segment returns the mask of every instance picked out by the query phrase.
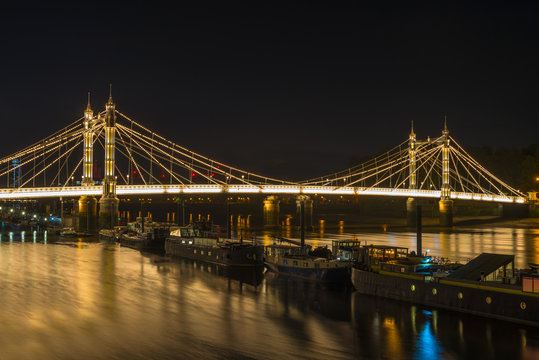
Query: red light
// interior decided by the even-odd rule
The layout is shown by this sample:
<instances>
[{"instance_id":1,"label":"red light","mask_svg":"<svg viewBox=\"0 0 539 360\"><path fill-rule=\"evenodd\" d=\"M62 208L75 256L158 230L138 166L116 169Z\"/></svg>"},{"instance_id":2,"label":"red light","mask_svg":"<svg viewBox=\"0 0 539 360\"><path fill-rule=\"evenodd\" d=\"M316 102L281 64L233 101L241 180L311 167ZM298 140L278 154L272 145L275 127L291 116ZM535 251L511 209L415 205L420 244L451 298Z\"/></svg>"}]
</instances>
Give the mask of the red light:
<instances>
[{"instance_id":1,"label":"red light","mask_svg":"<svg viewBox=\"0 0 539 360\"><path fill-rule=\"evenodd\" d=\"M165 178L165 174L161 174L161 178Z\"/></svg>"},{"instance_id":2,"label":"red light","mask_svg":"<svg viewBox=\"0 0 539 360\"><path fill-rule=\"evenodd\" d=\"M137 174L137 171L135 170L133 170L133 174Z\"/></svg>"},{"instance_id":3,"label":"red light","mask_svg":"<svg viewBox=\"0 0 539 360\"><path fill-rule=\"evenodd\" d=\"M220 169L220 165L217 165L217 168Z\"/></svg>"},{"instance_id":4,"label":"red light","mask_svg":"<svg viewBox=\"0 0 539 360\"><path fill-rule=\"evenodd\" d=\"M211 173L211 177L214 177L214 173Z\"/></svg>"},{"instance_id":5,"label":"red light","mask_svg":"<svg viewBox=\"0 0 539 360\"><path fill-rule=\"evenodd\" d=\"M192 172L191 176L194 177L196 176L196 173L194 172Z\"/></svg>"}]
</instances>

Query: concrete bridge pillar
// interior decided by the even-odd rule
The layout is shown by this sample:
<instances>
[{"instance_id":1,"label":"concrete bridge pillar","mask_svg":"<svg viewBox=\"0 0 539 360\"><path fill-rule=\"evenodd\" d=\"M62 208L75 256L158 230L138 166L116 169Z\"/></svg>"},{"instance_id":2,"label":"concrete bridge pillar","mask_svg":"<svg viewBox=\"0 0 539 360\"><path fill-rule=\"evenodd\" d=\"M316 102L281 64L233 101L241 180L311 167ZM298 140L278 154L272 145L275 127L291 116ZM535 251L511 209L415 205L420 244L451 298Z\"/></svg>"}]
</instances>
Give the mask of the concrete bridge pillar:
<instances>
[{"instance_id":1,"label":"concrete bridge pillar","mask_svg":"<svg viewBox=\"0 0 539 360\"><path fill-rule=\"evenodd\" d=\"M506 218L524 218L530 216L530 204L520 204L508 203L499 204L499 212L501 217Z\"/></svg>"},{"instance_id":2,"label":"concrete bridge pillar","mask_svg":"<svg viewBox=\"0 0 539 360\"><path fill-rule=\"evenodd\" d=\"M409 227L415 227L416 225L417 211L417 207L418 201L414 198L408 198L406 202L407 223L408 228Z\"/></svg>"},{"instance_id":3,"label":"concrete bridge pillar","mask_svg":"<svg viewBox=\"0 0 539 360\"><path fill-rule=\"evenodd\" d=\"M263 217L263 223L265 227L280 227L279 216L279 201L278 196L272 195L264 198Z\"/></svg>"},{"instance_id":4,"label":"concrete bridge pillar","mask_svg":"<svg viewBox=\"0 0 539 360\"><path fill-rule=\"evenodd\" d=\"M445 227L452 227L453 225L453 200L440 200L439 203L439 214L440 226Z\"/></svg>"},{"instance_id":5,"label":"concrete bridge pillar","mask_svg":"<svg viewBox=\"0 0 539 360\"><path fill-rule=\"evenodd\" d=\"M90 233L96 231L97 221L97 201L94 197L90 196L83 196L79 198L78 205L78 216L79 230L83 230Z\"/></svg>"},{"instance_id":6,"label":"concrete bridge pillar","mask_svg":"<svg viewBox=\"0 0 539 360\"><path fill-rule=\"evenodd\" d=\"M304 225L306 230L312 231L313 227L313 200L308 197L310 196L303 195L299 195L296 199L297 209L296 213L299 220L301 216L301 203L304 202ZM297 225L300 226L300 221L298 220Z\"/></svg>"}]
</instances>

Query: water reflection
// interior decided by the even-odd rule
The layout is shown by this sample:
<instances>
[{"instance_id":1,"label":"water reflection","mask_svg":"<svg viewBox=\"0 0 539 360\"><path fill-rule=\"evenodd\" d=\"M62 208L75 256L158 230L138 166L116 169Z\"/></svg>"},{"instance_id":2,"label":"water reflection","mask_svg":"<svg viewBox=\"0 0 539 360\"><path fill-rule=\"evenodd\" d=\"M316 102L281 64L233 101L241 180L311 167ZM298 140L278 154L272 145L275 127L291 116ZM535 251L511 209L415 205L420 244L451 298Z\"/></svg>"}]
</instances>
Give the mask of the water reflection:
<instances>
[{"instance_id":1,"label":"water reflection","mask_svg":"<svg viewBox=\"0 0 539 360\"><path fill-rule=\"evenodd\" d=\"M496 321L356 294L349 289L322 285L247 269L234 269L188 260L172 260L161 254L138 252L118 245L102 244L93 239L66 239L47 234L34 232L24 234L11 232L0 234L0 291L2 295L0 338L0 359L70 359L75 357L134 359L157 358L274 359L280 358L339 359L365 358L412 359L438 358L447 359L473 358L482 359L539 359L539 330ZM460 259L470 258L480 251L516 252L521 262L539 262L536 252L539 241L539 230L497 228L493 229L472 229L450 233L426 233L423 238L424 246L436 255ZM312 243L316 236L319 245L329 245L332 239L355 236L365 242L415 247L415 233L329 233L325 230L323 238L311 232L307 241ZM259 241L272 242L272 232L257 234ZM244 239L253 235L245 232Z\"/></svg>"},{"instance_id":2,"label":"water reflection","mask_svg":"<svg viewBox=\"0 0 539 360\"><path fill-rule=\"evenodd\" d=\"M355 292L352 296L352 319L355 336L356 356L368 358L408 359L535 359L539 352L539 330L520 327L513 324L475 317L442 310L432 310L396 301L382 300Z\"/></svg>"},{"instance_id":3,"label":"water reflection","mask_svg":"<svg viewBox=\"0 0 539 360\"><path fill-rule=\"evenodd\" d=\"M423 249L429 249L429 255L448 258L455 261L466 262L484 252L515 255L515 267L520 268L526 268L529 263L539 263L539 229L511 228L496 227L498 228L460 228L451 232L426 232L422 234ZM340 227L333 233L327 232L327 229L321 228L319 232L311 232L306 234L306 243L316 246L331 246L331 241L335 239L350 238L356 237L364 244L375 244L408 247L411 251L416 249L416 234L412 232L372 232L361 231L345 232ZM266 244L273 242L272 233L266 232L256 236ZM292 231L291 236L279 235L295 239L299 239L298 231Z\"/></svg>"},{"instance_id":4,"label":"water reflection","mask_svg":"<svg viewBox=\"0 0 539 360\"><path fill-rule=\"evenodd\" d=\"M2 294L2 309L0 313L0 346L2 359L70 359L75 357L135 359L158 358L205 358L242 358L273 359L285 356L296 358L308 357L315 359L353 359L352 336L350 329L350 294L337 289L326 289L314 284L286 279L265 277L261 270L237 270L191 261L172 261L161 255L142 253L115 245L56 239L50 244L14 241L0 245L0 290Z\"/></svg>"}]
</instances>

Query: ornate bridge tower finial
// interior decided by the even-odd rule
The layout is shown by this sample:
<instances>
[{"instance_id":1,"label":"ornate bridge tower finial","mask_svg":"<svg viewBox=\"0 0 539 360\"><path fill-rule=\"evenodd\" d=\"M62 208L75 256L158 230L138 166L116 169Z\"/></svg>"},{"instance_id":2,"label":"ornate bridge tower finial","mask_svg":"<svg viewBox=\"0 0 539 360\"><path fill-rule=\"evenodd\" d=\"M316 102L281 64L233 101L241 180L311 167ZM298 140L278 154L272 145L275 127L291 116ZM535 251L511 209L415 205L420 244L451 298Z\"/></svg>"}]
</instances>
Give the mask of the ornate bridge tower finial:
<instances>
[{"instance_id":1,"label":"ornate bridge tower finial","mask_svg":"<svg viewBox=\"0 0 539 360\"><path fill-rule=\"evenodd\" d=\"M416 134L414 133L413 122L412 120L411 125L411 131L409 137L409 189L417 189L416 174Z\"/></svg>"},{"instance_id":2,"label":"ornate bridge tower finial","mask_svg":"<svg viewBox=\"0 0 539 360\"><path fill-rule=\"evenodd\" d=\"M444 120L444 128L442 132L442 175L441 198L443 200L448 200L450 197L449 170L449 153L450 149L449 144L450 141L449 136L449 131L447 128L447 118L445 115Z\"/></svg>"},{"instance_id":3,"label":"ornate bridge tower finial","mask_svg":"<svg viewBox=\"0 0 539 360\"><path fill-rule=\"evenodd\" d=\"M88 102L87 107L84 113L84 127L85 129L83 137L83 168L82 185L89 186L94 184L93 179L93 123L94 125L93 111L90 105L90 92L88 92Z\"/></svg>"},{"instance_id":4,"label":"ornate bridge tower finial","mask_svg":"<svg viewBox=\"0 0 539 360\"><path fill-rule=\"evenodd\" d=\"M112 228L118 211L118 205L119 201L116 195L115 159L115 122L116 120L115 105L112 99L112 84L110 84L110 89L109 98L106 104L105 123L105 175L103 181L103 194L100 200L100 207L99 214L101 227L105 227Z\"/></svg>"},{"instance_id":5,"label":"ornate bridge tower finial","mask_svg":"<svg viewBox=\"0 0 539 360\"><path fill-rule=\"evenodd\" d=\"M445 227L452 226L453 222L453 202L450 196L451 189L450 188L450 172L449 155L450 149L449 142L450 144L449 132L447 125L447 118L445 115L444 122L444 128L442 132L442 175L441 196L439 204L440 225Z\"/></svg>"}]
</instances>

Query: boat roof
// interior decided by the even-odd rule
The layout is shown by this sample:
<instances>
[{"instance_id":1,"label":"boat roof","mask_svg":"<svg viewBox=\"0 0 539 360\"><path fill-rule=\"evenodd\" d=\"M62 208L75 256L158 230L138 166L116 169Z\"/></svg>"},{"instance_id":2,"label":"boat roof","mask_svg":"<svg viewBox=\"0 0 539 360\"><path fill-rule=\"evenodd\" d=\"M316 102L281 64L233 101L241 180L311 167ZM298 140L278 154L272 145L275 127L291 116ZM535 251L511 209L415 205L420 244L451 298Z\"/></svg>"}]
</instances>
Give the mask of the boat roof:
<instances>
[{"instance_id":1,"label":"boat roof","mask_svg":"<svg viewBox=\"0 0 539 360\"><path fill-rule=\"evenodd\" d=\"M399 246L385 245L379 245L367 244L369 245L364 245L364 247L380 249L409 249L406 247Z\"/></svg>"},{"instance_id":2,"label":"boat roof","mask_svg":"<svg viewBox=\"0 0 539 360\"><path fill-rule=\"evenodd\" d=\"M483 253L471 260L471 261L455 270L449 277L454 278L478 281L481 281L481 273L486 276L497 270L497 269L514 261L514 255L508 255L487 253Z\"/></svg>"},{"instance_id":3,"label":"boat roof","mask_svg":"<svg viewBox=\"0 0 539 360\"><path fill-rule=\"evenodd\" d=\"M360 240L356 238L352 238L350 239L336 239L332 240L332 243L336 243L340 244L345 243L357 243L358 245L361 244L361 240Z\"/></svg>"}]
</instances>

